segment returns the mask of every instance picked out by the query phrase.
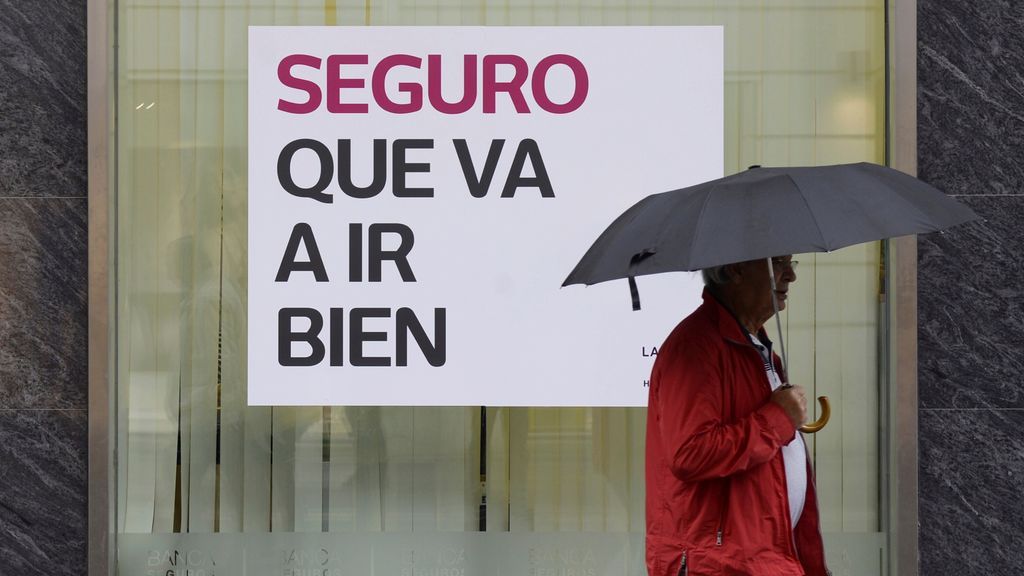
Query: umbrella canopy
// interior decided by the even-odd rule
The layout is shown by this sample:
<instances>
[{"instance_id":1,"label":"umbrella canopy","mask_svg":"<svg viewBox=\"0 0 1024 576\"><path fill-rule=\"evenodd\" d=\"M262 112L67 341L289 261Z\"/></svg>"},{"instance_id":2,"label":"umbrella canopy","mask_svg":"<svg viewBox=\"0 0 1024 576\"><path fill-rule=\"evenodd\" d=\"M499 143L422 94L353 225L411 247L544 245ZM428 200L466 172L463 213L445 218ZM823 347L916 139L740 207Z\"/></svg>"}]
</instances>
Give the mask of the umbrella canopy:
<instances>
[{"instance_id":1,"label":"umbrella canopy","mask_svg":"<svg viewBox=\"0 0 1024 576\"><path fill-rule=\"evenodd\" d=\"M733 175L693 186L646 197L623 213L600 235L562 285L593 284L609 280L672 271L691 271L732 263L786 254L830 251L859 243L899 236L936 231L978 218L974 212L930 185L896 170L870 163L860 163L817 167L755 168Z\"/></svg>"}]
</instances>

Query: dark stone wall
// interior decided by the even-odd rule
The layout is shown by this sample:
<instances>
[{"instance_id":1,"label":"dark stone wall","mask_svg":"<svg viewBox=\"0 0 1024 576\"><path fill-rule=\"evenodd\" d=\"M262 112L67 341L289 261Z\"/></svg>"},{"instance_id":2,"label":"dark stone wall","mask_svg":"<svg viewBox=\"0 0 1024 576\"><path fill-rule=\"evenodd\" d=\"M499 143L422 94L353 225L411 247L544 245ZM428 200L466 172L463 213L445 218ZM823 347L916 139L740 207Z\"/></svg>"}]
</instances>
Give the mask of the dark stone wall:
<instances>
[{"instance_id":1,"label":"dark stone wall","mask_svg":"<svg viewBox=\"0 0 1024 576\"><path fill-rule=\"evenodd\" d=\"M86 566L87 514L87 240L86 55L86 0L0 0L0 574L82 574Z\"/></svg>"},{"instance_id":2,"label":"dark stone wall","mask_svg":"<svg viewBox=\"0 0 1024 576\"><path fill-rule=\"evenodd\" d=\"M918 0L918 150L919 176L970 205L985 221L919 239L919 370L920 574L930 576L970 574L1017 575L1024 573L1024 386L1024 103L1024 3L984 0L973 2Z\"/></svg>"}]
</instances>

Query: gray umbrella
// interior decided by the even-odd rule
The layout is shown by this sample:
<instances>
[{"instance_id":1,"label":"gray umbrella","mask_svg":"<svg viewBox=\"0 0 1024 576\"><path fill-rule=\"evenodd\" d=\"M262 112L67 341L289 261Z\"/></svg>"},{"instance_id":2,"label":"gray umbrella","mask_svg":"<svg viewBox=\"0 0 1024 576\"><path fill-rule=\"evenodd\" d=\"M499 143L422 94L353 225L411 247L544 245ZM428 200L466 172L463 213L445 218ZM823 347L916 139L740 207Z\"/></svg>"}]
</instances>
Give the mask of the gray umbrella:
<instances>
[{"instance_id":1,"label":"gray umbrella","mask_svg":"<svg viewBox=\"0 0 1024 576\"><path fill-rule=\"evenodd\" d=\"M693 271L720 265L787 254L832 251L849 245L899 236L937 231L978 218L972 210L926 183L893 169L870 163L860 163L817 167L755 168L726 177L685 188L648 196L627 210L605 229L562 284L593 284L609 280L673 271Z\"/></svg>"},{"instance_id":2,"label":"gray umbrella","mask_svg":"<svg viewBox=\"0 0 1024 576\"><path fill-rule=\"evenodd\" d=\"M972 210L922 181L901 172L875 164L861 163L817 167L755 168L717 180L646 197L623 213L600 235L562 285L589 284L628 277L634 309L640 309L635 276L674 271L692 271L731 263L767 258L781 255L831 251L859 243L912 234L933 232L979 218ZM788 365L783 346L783 363Z\"/></svg>"}]
</instances>

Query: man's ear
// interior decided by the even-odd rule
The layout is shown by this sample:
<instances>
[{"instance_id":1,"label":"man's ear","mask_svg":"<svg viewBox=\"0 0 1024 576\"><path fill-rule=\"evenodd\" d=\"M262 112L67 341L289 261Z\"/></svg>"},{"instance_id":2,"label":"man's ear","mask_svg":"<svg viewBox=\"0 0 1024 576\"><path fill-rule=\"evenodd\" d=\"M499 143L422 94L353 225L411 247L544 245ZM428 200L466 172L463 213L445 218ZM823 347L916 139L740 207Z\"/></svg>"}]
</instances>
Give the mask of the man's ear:
<instances>
[{"instance_id":1,"label":"man's ear","mask_svg":"<svg viewBox=\"0 0 1024 576\"><path fill-rule=\"evenodd\" d=\"M726 265L723 269L726 277L726 283L733 284L737 284L741 282L743 278L743 263L734 263Z\"/></svg>"}]
</instances>

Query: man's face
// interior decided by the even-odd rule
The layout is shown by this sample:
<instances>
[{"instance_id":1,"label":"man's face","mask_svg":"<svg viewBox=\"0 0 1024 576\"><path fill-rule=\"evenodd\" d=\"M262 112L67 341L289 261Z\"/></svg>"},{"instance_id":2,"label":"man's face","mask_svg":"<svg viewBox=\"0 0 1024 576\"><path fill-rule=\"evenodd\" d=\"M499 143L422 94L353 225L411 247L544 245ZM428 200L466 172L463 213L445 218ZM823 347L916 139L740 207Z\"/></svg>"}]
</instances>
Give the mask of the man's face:
<instances>
[{"instance_id":1,"label":"man's face","mask_svg":"<svg viewBox=\"0 0 1024 576\"><path fill-rule=\"evenodd\" d=\"M768 320L774 313L771 299L773 295L780 311L785 309L790 284L796 280L796 275L791 255L772 258L772 264L775 281L775 291L772 291L767 262L763 259L745 262L737 265L738 279L742 295L741 300L744 310L736 313L747 314L761 324Z\"/></svg>"}]
</instances>

